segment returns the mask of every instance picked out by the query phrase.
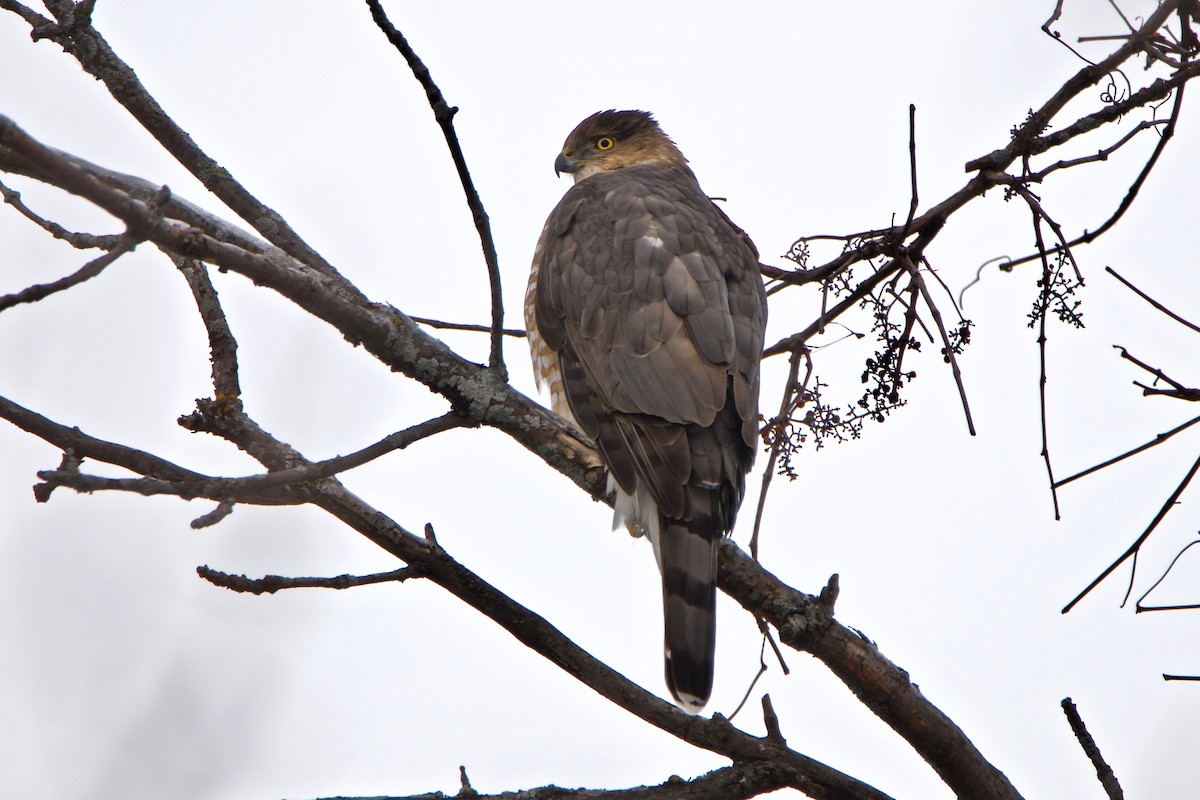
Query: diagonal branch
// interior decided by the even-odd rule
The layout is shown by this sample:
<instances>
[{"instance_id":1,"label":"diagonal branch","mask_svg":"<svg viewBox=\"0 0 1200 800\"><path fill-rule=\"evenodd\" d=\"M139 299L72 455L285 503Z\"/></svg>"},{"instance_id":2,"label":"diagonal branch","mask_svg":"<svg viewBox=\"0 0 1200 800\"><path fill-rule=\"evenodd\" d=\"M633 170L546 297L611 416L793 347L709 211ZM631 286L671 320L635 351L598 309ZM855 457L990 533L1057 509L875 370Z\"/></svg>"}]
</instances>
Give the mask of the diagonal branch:
<instances>
[{"instance_id":1,"label":"diagonal branch","mask_svg":"<svg viewBox=\"0 0 1200 800\"><path fill-rule=\"evenodd\" d=\"M788 784L813 797L834 800L887 800L887 795L853 778L790 749L776 740L748 735L718 715L711 719L694 718L641 688L589 654L543 618L518 603L452 558L432 537L417 537L348 491L334 477L324 481L294 487L306 501L321 508L504 628L515 638L620 707L684 741L738 761L766 762L785 770L793 777ZM296 450L259 429L243 430L249 422L233 414L205 418L208 429L243 446L255 439L261 461L269 468L282 457L299 467L311 465Z\"/></svg>"},{"instance_id":2,"label":"diagonal branch","mask_svg":"<svg viewBox=\"0 0 1200 800\"><path fill-rule=\"evenodd\" d=\"M466 323L457 323L424 317L411 316L412 321L437 329L454 330L472 332L489 333L493 330L492 326ZM528 335L526 329L502 328L501 335L517 338L527 338Z\"/></svg>"},{"instance_id":3,"label":"diagonal branch","mask_svg":"<svg viewBox=\"0 0 1200 800\"><path fill-rule=\"evenodd\" d=\"M1087 729L1073 701L1068 697L1061 700L1061 706L1072 730L1084 751L1096 770L1097 776L1110 800L1123 800L1124 794L1112 769L1105 760L1093 738Z\"/></svg>"},{"instance_id":4,"label":"diagonal branch","mask_svg":"<svg viewBox=\"0 0 1200 800\"><path fill-rule=\"evenodd\" d=\"M923 279L920 275L918 270L914 268L912 274L925 304L934 320L943 344L942 353L946 363L950 366L960 399L968 429L969 435L975 436L976 432L966 392L954 347L951 342L939 310L933 300Z\"/></svg>"},{"instance_id":5,"label":"diagonal branch","mask_svg":"<svg viewBox=\"0 0 1200 800\"><path fill-rule=\"evenodd\" d=\"M1139 289L1126 279L1110 267L1106 267L1105 270L1133 292L1155 308L1172 319L1200 334L1200 327L1175 313Z\"/></svg>"},{"instance_id":6,"label":"diagonal branch","mask_svg":"<svg viewBox=\"0 0 1200 800\"><path fill-rule=\"evenodd\" d=\"M1182 480L1164 503L1148 526L1129 548L1062 609L1061 613L1066 614L1088 594L1123 563L1130 558L1136 556L1141 547L1177 502L1180 496L1200 469L1200 457L1193 464Z\"/></svg>"},{"instance_id":7,"label":"diagonal branch","mask_svg":"<svg viewBox=\"0 0 1200 800\"><path fill-rule=\"evenodd\" d=\"M396 432L357 452L319 462L284 467L275 462L276 469L264 474L231 478L212 477L186 469L147 452L87 435L78 428L64 426L0 396L0 417L72 455L70 466L37 473L46 482L34 488L39 501L45 502L56 486L66 486L81 492L106 491L125 491L148 495L170 495L188 499L201 498L272 505L304 502L295 489L301 484L325 479L442 432L470 425L470 421L452 412ZM128 469L142 476L137 478L107 478L79 473L78 462L88 458ZM238 411L215 401L201 401L201 407L209 412L209 418L236 418ZM197 414L184 420L194 420Z\"/></svg>"},{"instance_id":8,"label":"diagonal branch","mask_svg":"<svg viewBox=\"0 0 1200 800\"><path fill-rule=\"evenodd\" d=\"M952 720L927 700L905 671L887 659L869 639L832 619L832 604L787 586L728 539L720 547L718 576L721 589L752 613L764 617L779 630L782 643L815 656L851 689L861 702L907 741L959 797L1017 800L1020 796L1002 772L990 764Z\"/></svg>"},{"instance_id":9,"label":"diagonal branch","mask_svg":"<svg viewBox=\"0 0 1200 800\"><path fill-rule=\"evenodd\" d=\"M32 32L35 40L49 39L78 61L85 71L103 83L113 97L183 166L220 200L266 239L316 271L329 274L335 270L294 231L282 216L258 200L235 179L230 172L201 149L187 132L176 123L147 91L132 68L118 56L91 23L90 14L71 3L55 2L47 5L58 21L57 25L36 24Z\"/></svg>"},{"instance_id":10,"label":"diagonal branch","mask_svg":"<svg viewBox=\"0 0 1200 800\"><path fill-rule=\"evenodd\" d=\"M459 563L435 543L409 533L331 480L308 489L310 501L350 526L504 628L512 636L618 706L649 723L693 745L725 756L735 761L752 761L774 764L792 773L795 779L789 784L812 797L884 800L888 796L863 783L768 738L758 738L741 731L719 715L709 719L693 717L653 695L589 654L546 620L507 596ZM996 796L1016 798L1015 794Z\"/></svg>"},{"instance_id":11,"label":"diagonal branch","mask_svg":"<svg viewBox=\"0 0 1200 800\"><path fill-rule=\"evenodd\" d=\"M1132 205L1142 187L1173 134L1180 113L1183 95L1187 80L1200 74L1200 62L1196 62L1186 70L1182 70L1169 80L1161 80L1131 97L1130 102L1136 98L1142 101L1139 105L1159 98L1158 93L1174 82L1175 100L1170 117L1152 154L1135 180L1130 186L1118 207L1108 219L1093 231L1087 231L1069 242L1064 242L1059 246L1067 248L1090 243L1111 229L1123 216ZM1039 258L1036 253L1009 262L1004 266L1008 269ZM1093 117L1103 116L1103 121L1119 118L1120 114L1110 113L1115 106L1110 106ZM1075 126L1080 126L1080 133L1090 129L1081 121ZM1051 147L1062 142L1057 142L1046 147ZM1066 134L1069 128L1060 133ZM1062 137L1065 142L1069 137ZM1051 252L1058 252L1057 247Z\"/></svg>"},{"instance_id":12,"label":"diagonal branch","mask_svg":"<svg viewBox=\"0 0 1200 800\"><path fill-rule=\"evenodd\" d=\"M127 235L122 235L113 249L88 262L74 273L47 284L36 284L14 293L0 296L0 312L20 304L38 302L56 293L69 289L97 276L118 259L133 250L137 244L137 240Z\"/></svg>"},{"instance_id":13,"label":"diagonal branch","mask_svg":"<svg viewBox=\"0 0 1200 800\"><path fill-rule=\"evenodd\" d=\"M166 481L188 481L203 480L206 476L186 469L150 453L92 437L75 428L60 425L39 414L23 407L4 397L0 397L0 418L5 419L23 430L54 445L64 451L71 451L80 459L89 458L122 467L141 475L157 478Z\"/></svg>"},{"instance_id":14,"label":"diagonal branch","mask_svg":"<svg viewBox=\"0 0 1200 800\"><path fill-rule=\"evenodd\" d=\"M1200 415L1166 432L1157 434L1155 438L1139 446L1117 456L1072 475L1057 482L1054 488L1059 488L1073 481L1091 474L1158 445L1166 441L1175 435L1200 422Z\"/></svg>"},{"instance_id":15,"label":"diagonal branch","mask_svg":"<svg viewBox=\"0 0 1200 800\"><path fill-rule=\"evenodd\" d=\"M37 214L22 201L20 193L0 182L0 196L6 204L10 205L19 213L55 238L66 242L76 249L96 249L111 250L123 243L123 235L117 234L98 235L69 231L59 224L46 219Z\"/></svg>"}]
</instances>

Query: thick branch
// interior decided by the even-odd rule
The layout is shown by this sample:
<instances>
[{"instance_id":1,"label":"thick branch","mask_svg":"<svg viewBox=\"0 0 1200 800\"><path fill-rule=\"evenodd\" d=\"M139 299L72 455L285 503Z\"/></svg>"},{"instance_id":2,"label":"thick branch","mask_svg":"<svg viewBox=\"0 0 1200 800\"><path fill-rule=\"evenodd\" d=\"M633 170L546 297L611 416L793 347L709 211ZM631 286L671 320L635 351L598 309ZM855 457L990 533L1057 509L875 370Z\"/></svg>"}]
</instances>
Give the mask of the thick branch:
<instances>
[{"instance_id":1,"label":"thick branch","mask_svg":"<svg viewBox=\"0 0 1200 800\"><path fill-rule=\"evenodd\" d=\"M749 736L719 716L709 719L690 716L636 685L586 652L544 619L508 597L449 556L437 544L413 535L342 488L334 479L309 488L310 500L503 627L515 638L615 704L655 726L691 744L726 756L736 762L749 761L770 763L795 775L790 785L815 798L870 798L882 800L888 796L838 771L791 750L771 739Z\"/></svg>"},{"instance_id":2,"label":"thick branch","mask_svg":"<svg viewBox=\"0 0 1200 800\"><path fill-rule=\"evenodd\" d=\"M186 203L166 203L156 216L148 204L109 182L106 170L101 178L86 162L39 144L8 119L0 115L0 169L10 162L23 174L29 174L85 198L127 223L135 233L180 256L197 258L242 275L285 296L301 308L334 326L349 340L363 345L384 364L414 379L447 398L458 413L505 432L597 498L605 495L603 469L594 450L573 427L512 388L494 373L459 356L394 308L369 302L356 292L343 291L345 281L338 276L321 275L277 250L255 246L257 240ZM166 208L188 215L187 226L166 213Z\"/></svg>"},{"instance_id":3,"label":"thick branch","mask_svg":"<svg viewBox=\"0 0 1200 800\"><path fill-rule=\"evenodd\" d=\"M1004 775L987 761L955 723L923 696L906 672L888 660L870 640L833 620L832 603L791 589L727 539L721 548L718 574L721 588L751 613L765 618L779 630L782 643L814 655L842 680L867 707L904 738L917 751L959 797L1017 800L1020 796Z\"/></svg>"}]
</instances>

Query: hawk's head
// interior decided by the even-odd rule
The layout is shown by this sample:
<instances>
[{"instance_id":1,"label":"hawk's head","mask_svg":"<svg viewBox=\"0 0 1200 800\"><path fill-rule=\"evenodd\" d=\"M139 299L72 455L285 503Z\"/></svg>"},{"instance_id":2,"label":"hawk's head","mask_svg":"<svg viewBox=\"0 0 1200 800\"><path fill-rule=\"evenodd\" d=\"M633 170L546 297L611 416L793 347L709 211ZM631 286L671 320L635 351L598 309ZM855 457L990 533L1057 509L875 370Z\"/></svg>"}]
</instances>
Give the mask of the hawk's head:
<instances>
[{"instance_id":1,"label":"hawk's head","mask_svg":"<svg viewBox=\"0 0 1200 800\"><path fill-rule=\"evenodd\" d=\"M669 163L683 165L688 162L671 139L664 134L650 112L606 110L592 115L581 122L567 138L555 162L556 175L564 172L571 173L576 183L598 172L607 172L638 164L651 163Z\"/></svg>"}]
</instances>

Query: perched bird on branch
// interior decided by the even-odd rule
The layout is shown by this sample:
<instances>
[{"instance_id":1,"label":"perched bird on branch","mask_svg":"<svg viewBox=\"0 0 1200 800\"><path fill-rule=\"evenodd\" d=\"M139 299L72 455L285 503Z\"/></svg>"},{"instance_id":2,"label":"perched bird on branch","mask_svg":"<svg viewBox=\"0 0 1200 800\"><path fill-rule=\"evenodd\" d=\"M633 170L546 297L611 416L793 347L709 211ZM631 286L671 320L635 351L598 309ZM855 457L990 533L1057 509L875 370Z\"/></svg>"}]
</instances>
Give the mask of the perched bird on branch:
<instances>
[{"instance_id":1,"label":"perched bird on branch","mask_svg":"<svg viewBox=\"0 0 1200 800\"><path fill-rule=\"evenodd\" d=\"M758 425L759 367L767 313L766 298L754 245L704 193L681 152L648 112L609 110L587 117L569 136L555 162L556 173L571 173L575 182L549 216L536 248L525 303L526 321L537 382L550 393L553 408L593 438L608 469L608 490L615 494L615 522L649 534L662 575L667 685L678 703L693 714L703 708L711 694L714 667L717 546L731 530L744 493L745 475L754 462Z\"/></svg>"}]
</instances>

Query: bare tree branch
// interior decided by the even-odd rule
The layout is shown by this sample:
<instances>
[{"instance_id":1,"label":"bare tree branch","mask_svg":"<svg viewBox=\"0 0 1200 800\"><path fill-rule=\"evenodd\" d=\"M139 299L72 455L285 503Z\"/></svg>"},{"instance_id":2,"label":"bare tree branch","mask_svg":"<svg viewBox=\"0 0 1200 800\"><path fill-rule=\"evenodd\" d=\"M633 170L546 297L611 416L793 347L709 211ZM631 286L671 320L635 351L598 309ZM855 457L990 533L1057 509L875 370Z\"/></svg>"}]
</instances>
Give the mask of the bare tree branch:
<instances>
[{"instance_id":1,"label":"bare tree branch","mask_svg":"<svg viewBox=\"0 0 1200 800\"><path fill-rule=\"evenodd\" d=\"M1135 286L1110 267L1106 267L1105 270L1132 291L1155 308L1169 317L1174 320L1194 331L1200 334L1200 327L1168 309Z\"/></svg>"},{"instance_id":2,"label":"bare tree branch","mask_svg":"<svg viewBox=\"0 0 1200 800\"><path fill-rule=\"evenodd\" d=\"M1166 375L1161 369L1151 366L1133 356L1123 347L1119 345L1113 346L1120 351L1122 358L1131 362L1154 376L1156 384L1159 381L1169 384L1172 388L1168 390L1147 386L1136 381L1133 383L1143 389L1143 395L1149 396L1154 395L1168 396L1193 402L1200 401L1200 389L1188 387Z\"/></svg>"},{"instance_id":3,"label":"bare tree branch","mask_svg":"<svg viewBox=\"0 0 1200 800\"><path fill-rule=\"evenodd\" d=\"M905 672L881 654L877 647L861 634L843 626L832 618L832 601L805 594L788 587L728 539L719 548L719 587L753 614L760 614L778 629L782 643L815 656L848 686L861 702L907 741L959 797L1016 798L1020 796L1004 774L989 763L955 724L924 697Z\"/></svg>"},{"instance_id":4,"label":"bare tree branch","mask_svg":"<svg viewBox=\"0 0 1200 800\"><path fill-rule=\"evenodd\" d=\"M46 4L59 24L53 25L38 24L33 31L34 38L51 40L79 62L85 71L103 83L113 97L170 153L210 191L266 239L317 272L331 274L336 271L297 234L280 215L253 196L222 166L197 146L191 136L178 125L146 90L131 67L120 58L91 24L90 15L85 8L77 8L73 3L60 1Z\"/></svg>"},{"instance_id":5,"label":"bare tree branch","mask_svg":"<svg viewBox=\"0 0 1200 800\"><path fill-rule=\"evenodd\" d=\"M121 236L118 244L111 250L90 261L74 273L48 284L35 284L15 293L0 296L0 312L20 304L38 302L54 294L71 288L97 276L118 259L135 248L138 242L129 236Z\"/></svg>"},{"instance_id":6,"label":"bare tree branch","mask_svg":"<svg viewBox=\"0 0 1200 800\"><path fill-rule=\"evenodd\" d=\"M462 791L454 797L473 798L480 800L740 800L778 789L793 786L794 777L785 769L764 762L745 762L722 768L690 780L684 780L674 777L658 785L615 790L573 789L550 786L497 794L481 794L472 789ZM328 798L325 800L450 800L451 796L437 792L417 795L362 798Z\"/></svg>"},{"instance_id":7,"label":"bare tree branch","mask_svg":"<svg viewBox=\"0 0 1200 800\"><path fill-rule=\"evenodd\" d=\"M915 266L912 270L913 279L919 289L921 296L935 323L943 345L942 352L944 360L950 367L960 399L968 429L968 433L972 436L976 435L976 431L961 373L956 356L956 349L950 339L940 313L929 292L927 287Z\"/></svg>"},{"instance_id":8,"label":"bare tree branch","mask_svg":"<svg viewBox=\"0 0 1200 800\"><path fill-rule=\"evenodd\" d=\"M55 487L64 486L80 492L123 491L148 495L172 495L185 499L204 498L272 505L301 503L303 499L291 491L297 484L325 479L442 432L472 424L468 420L450 413L396 432L357 452L319 462L278 469L265 474L231 478L212 477L188 470L144 451L91 437L75 427L65 427L0 396L0 417L75 456L74 468L42 471L37 474L45 483L34 489L39 501L46 502ZM146 477L132 478L109 478L80 474L77 463L85 459L100 461L131 470ZM205 426L196 420L220 418L233 418L234 409L217 401L201 401L202 410L189 418L194 429Z\"/></svg>"},{"instance_id":9,"label":"bare tree branch","mask_svg":"<svg viewBox=\"0 0 1200 800\"><path fill-rule=\"evenodd\" d=\"M1166 578L1184 554L1195 545L1200 544L1200 539L1187 544L1177 553L1161 576L1143 593L1135 603L1135 613L1159 611L1200 610L1200 604L1191 604L1156 606L1146 606L1142 604L1146 599Z\"/></svg>"},{"instance_id":10,"label":"bare tree branch","mask_svg":"<svg viewBox=\"0 0 1200 800\"><path fill-rule=\"evenodd\" d=\"M21 194L0 182L0 195L6 204L10 205L22 215L40 227L55 238L66 242L76 249L93 249L112 250L126 241L125 237L120 234L98 235L69 231L59 224L46 219L32 211L21 199Z\"/></svg>"},{"instance_id":11,"label":"bare tree branch","mask_svg":"<svg viewBox=\"0 0 1200 800\"><path fill-rule=\"evenodd\" d=\"M436 120L443 132L467 200L480 240L488 272L491 301L491 348L488 367L497 370L501 380L507 381L507 372L503 359L502 339L504 315L498 259L490 227L490 221L470 174L466 160L453 125L453 119L459 108L449 106L425 65L398 29L392 25L377 0L367 0L374 21L390 42L404 57L414 75L425 91Z\"/></svg>"},{"instance_id":12,"label":"bare tree branch","mask_svg":"<svg viewBox=\"0 0 1200 800\"><path fill-rule=\"evenodd\" d=\"M183 256L200 259L238 273L289 298L301 308L334 326L350 341L360 343L385 364L417 380L448 399L455 410L484 424L504 431L598 498L605 494L603 469L594 450L571 425L522 395L489 370L464 359L426 333L396 309L371 303L356 292L344 292L341 276L318 274L275 249L252 249L255 241L210 217L195 212L191 206L167 203L163 217L156 217L149 205L99 177L82 162L36 142L6 117L0 116L0 168L4 168L4 151L8 151L10 161L22 163L22 174L31 174L93 202L129 224L136 235L144 234L158 246ZM166 213L186 212L191 221L187 226Z\"/></svg>"},{"instance_id":13,"label":"bare tree branch","mask_svg":"<svg viewBox=\"0 0 1200 800\"><path fill-rule=\"evenodd\" d=\"M1123 800L1124 794L1113 772L1112 768L1108 765L1091 735L1088 731L1073 701L1069 697L1062 700L1061 705L1071 728L1081 746L1096 770L1097 776L1110 800Z\"/></svg>"},{"instance_id":14,"label":"bare tree branch","mask_svg":"<svg viewBox=\"0 0 1200 800\"><path fill-rule=\"evenodd\" d=\"M1157 434L1154 439L1113 458L1058 481L1055 488L1061 487L1073 481L1086 476L1160 444L1200 421L1200 415L1166 432Z\"/></svg>"},{"instance_id":15,"label":"bare tree branch","mask_svg":"<svg viewBox=\"0 0 1200 800\"><path fill-rule=\"evenodd\" d=\"M1141 547L1158 525L1175 505L1179 497L1187 487L1200 468L1200 458L1198 458L1178 485L1161 507L1157 514L1148 526L1129 548L1062 609L1061 613L1066 614L1079 602L1124 562L1138 553Z\"/></svg>"},{"instance_id":16,"label":"bare tree branch","mask_svg":"<svg viewBox=\"0 0 1200 800\"><path fill-rule=\"evenodd\" d=\"M286 577L275 575L269 575L256 579L251 579L243 575L233 575L216 570L205 565L196 568L197 574L202 578L217 586L241 593L249 593L257 595L274 593L281 590L295 588L327 588L341 590L360 586L391 582L403 582L411 578L420 577L419 573L410 567L405 567L388 572L359 576L345 574L327 578L305 577Z\"/></svg>"},{"instance_id":17,"label":"bare tree branch","mask_svg":"<svg viewBox=\"0 0 1200 800\"><path fill-rule=\"evenodd\" d=\"M1161 98L1157 96L1170 82L1182 78L1172 89L1176 92L1174 106L1158 144L1140 173L1130 186L1117 209L1106 221L1093 231L1086 231L1076 238L1061 245L1071 247L1092 242L1112 228L1131 206L1173 134L1179 115L1186 81L1200 73L1200 62L1195 62L1186 70L1182 70L1167 81L1160 81L1135 95L1141 105ZM1079 126L1077 133L1087 132L1098 125L1119 117L1106 113L1116 106L1109 106L1102 112L1096 112L1097 120L1088 119L1087 124L1082 120L1073 127ZM1005 267L1011 268L1022 263L1036 259L1037 253L1008 262ZM1063 135L1049 147L1056 146L1072 137ZM1065 135L1070 129L1060 132Z\"/></svg>"},{"instance_id":18,"label":"bare tree branch","mask_svg":"<svg viewBox=\"0 0 1200 800\"><path fill-rule=\"evenodd\" d=\"M410 318L415 322L439 329L489 333L493 330L491 326L463 323L455 323L423 317L411 316ZM517 338L527 338L527 333L524 329L505 328L501 330L502 335Z\"/></svg>"},{"instance_id":19,"label":"bare tree branch","mask_svg":"<svg viewBox=\"0 0 1200 800\"><path fill-rule=\"evenodd\" d=\"M168 256L184 276L194 297L209 339L214 396L217 400L229 403L240 403L241 390L237 357L237 343L229 326L215 289L203 264L197 260L176 255L167 251Z\"/></svg>"}]
</instances>

